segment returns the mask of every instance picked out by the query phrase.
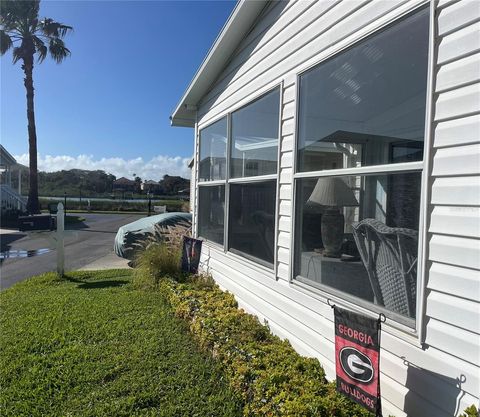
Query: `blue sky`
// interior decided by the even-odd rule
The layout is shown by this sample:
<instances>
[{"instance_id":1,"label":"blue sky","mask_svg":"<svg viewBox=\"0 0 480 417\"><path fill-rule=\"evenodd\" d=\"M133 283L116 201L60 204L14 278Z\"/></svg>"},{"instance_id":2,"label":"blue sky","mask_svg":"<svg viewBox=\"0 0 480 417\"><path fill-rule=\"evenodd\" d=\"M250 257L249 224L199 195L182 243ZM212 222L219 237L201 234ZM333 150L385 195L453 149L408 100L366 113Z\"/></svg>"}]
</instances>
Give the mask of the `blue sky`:
<instances>
[{"instance_id":1,"label":"blue sky","mask_svg":"<svg viewBox=\"0 0 480 417\"><path fill-rule=\"evenodd\" d=\"M74 27L74 32L64 40L73 54L58 66L50 58L34 68L36 118L40 169L49 171L77 167L106 169L117 175L130 175L132 170L156 179L165 173L184 173L184 159L191 156L193 149L193 129L170 127L169 117L210 47L235 6L235 1L45 1L41 3L40 14ZM25 91L20 63L12 65L10 52L1 58L1 143L24 164L28 150Z\"/></svg>"}]
</instances>

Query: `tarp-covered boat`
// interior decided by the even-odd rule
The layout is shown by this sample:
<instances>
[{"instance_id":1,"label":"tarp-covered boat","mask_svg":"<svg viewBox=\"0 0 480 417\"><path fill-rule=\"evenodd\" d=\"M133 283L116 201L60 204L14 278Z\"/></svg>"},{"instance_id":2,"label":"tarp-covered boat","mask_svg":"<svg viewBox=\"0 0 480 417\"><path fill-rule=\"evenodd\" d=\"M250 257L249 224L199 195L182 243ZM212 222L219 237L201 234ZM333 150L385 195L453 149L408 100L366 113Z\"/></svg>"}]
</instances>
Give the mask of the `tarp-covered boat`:
<instances>
[{"instance_id":1,"label":"tarp-covered boat","mask_svg":"<svg viewBox=\"0 0 480 417\"><path fill-rule=\"evenodd\" d=\"M123 226L118 229L114 244L114 250L117 255L124 258L132 260L134 256L134 252L141 247L142 242L147 240L150 236L154 236L159 226L162 227L174 226L178 224L191 224L192 217L191 213L177 212L170 212L143 218Z\"/></svg>"}]
</instances>

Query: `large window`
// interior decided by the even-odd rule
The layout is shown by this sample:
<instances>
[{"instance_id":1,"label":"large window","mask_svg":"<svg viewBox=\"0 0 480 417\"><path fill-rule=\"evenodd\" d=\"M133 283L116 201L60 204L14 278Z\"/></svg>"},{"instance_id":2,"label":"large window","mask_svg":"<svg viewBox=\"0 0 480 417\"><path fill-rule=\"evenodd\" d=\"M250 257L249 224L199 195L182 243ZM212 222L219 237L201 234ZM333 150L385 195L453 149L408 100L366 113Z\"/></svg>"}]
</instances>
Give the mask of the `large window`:
<instances>
[{"instance_id":1,"label":"large window","mask_svg":"<svg viewBox=\"0 0 480 417\"><path fill-rule=\"evenodd\" d=\"M227 118L224 117L201 131L199 135L199 179L198 202L198 235L210 241L223 245L224 241L225 195L226 164L227 142Z\"/></svg>"},{"instance_id":2,"label":"large window","mask_svg":"<svg viewBox=\"0 0 480 417\"><path fill-rule=\"evenodd\" d=\"M203 238L224 245L227 250L269 267L273 267L274 259L276 191L277 187L280 92L277 88L215 123L200 131L199 191L198 214L198 235ZM225 226L227 239L224 242ZM228 204L224 205L227 194ZM226 128L230 120L230 128Z\"/></svg>"},{"instance_id":3,"label":"large window","mask_svg":"<svg viewBox=\"0 0 480 417\"><path fill-rule=\"evenodd\" d=\"M426 106L429 18L427 9L422 9L299 76L299 105L296 172L295 247L294 275L297 280L363 305L372 307L407 324L412 324L415 318L418 259L418 236Z\"/></svg>"}]
</instances>

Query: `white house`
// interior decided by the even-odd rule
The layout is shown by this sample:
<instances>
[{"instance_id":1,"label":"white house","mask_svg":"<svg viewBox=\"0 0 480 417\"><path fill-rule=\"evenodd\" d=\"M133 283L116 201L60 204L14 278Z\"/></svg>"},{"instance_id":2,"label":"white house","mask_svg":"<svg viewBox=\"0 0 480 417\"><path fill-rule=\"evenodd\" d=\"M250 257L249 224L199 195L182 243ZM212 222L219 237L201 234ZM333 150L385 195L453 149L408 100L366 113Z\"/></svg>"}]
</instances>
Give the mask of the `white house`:
<instances>
[{"instance_id":1,"label":"white house","mask_svg":"<svg viewBox=\"0 0 480 417\"><path fill-rule=\"evenodd\" d=\"M0 144L0 198L1 202L0 207L2 214L10 210L15 210L26 211L26 199L21 195L22 189L21 190L22 180L22 172L28 172L28 167L18 163L14 157ZM16 177L16 189L13 187L12 174Z\"/></svg>"},{"instance_id":2,"label":"white house","mask_svg":"<svg viewBox=\"0 0 480 417\"><path fill-rule=\"evenodd\" d=\"M289 339L300 353L318 358L330 379L335 378L333 312L327 302L376 318L380 312L388 318L382 328L381 385L384 416L450 417L479 402L480 348L480 2L467 0L323 0L319 1L239 1L172 115L172 125L195 128L194 189L192 196L195 235L203 239L202 264L222 287L234 293L242 307L268 322L274 333Z\"/></svg>"}]
</instances>

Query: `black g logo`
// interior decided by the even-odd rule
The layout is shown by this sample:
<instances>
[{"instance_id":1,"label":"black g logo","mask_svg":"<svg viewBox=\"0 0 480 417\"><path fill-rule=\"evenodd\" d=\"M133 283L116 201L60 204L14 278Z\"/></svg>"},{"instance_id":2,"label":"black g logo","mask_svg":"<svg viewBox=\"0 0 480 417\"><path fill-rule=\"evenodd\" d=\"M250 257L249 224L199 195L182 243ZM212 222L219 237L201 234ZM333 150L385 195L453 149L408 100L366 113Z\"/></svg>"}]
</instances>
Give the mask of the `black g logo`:
<instances>
[{"instance_id":1,"label":"black g logo","mask_svg":"<svg viewBox=\"0 0 480 417\"><path fill-rule=\"evenodd\" d=\"M356 349L351 347L345 347L340 351L339 356L340 363L344 371L349 377L362 383L366 383L370 382L373 378L374 370L371 361L367 356Z\"/></svg>"}]
</instances>

